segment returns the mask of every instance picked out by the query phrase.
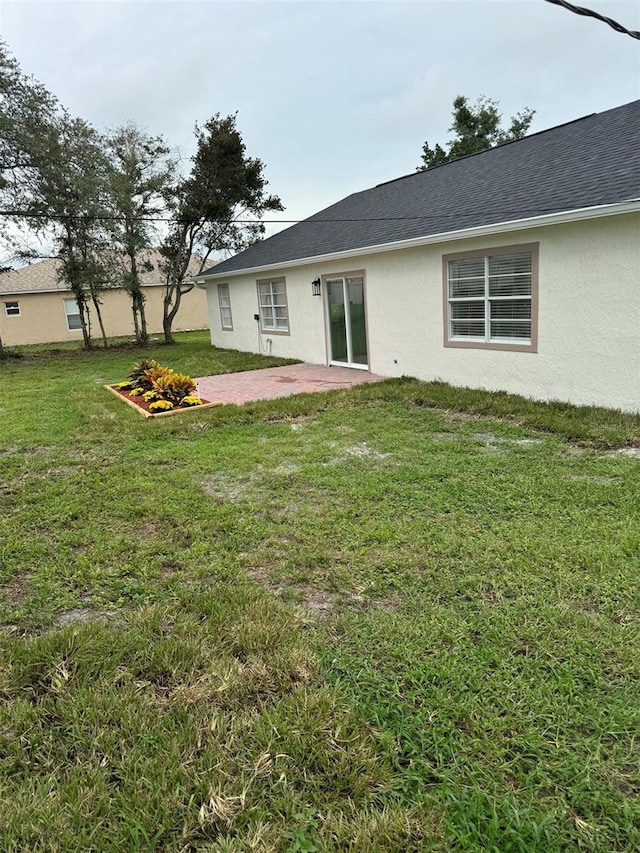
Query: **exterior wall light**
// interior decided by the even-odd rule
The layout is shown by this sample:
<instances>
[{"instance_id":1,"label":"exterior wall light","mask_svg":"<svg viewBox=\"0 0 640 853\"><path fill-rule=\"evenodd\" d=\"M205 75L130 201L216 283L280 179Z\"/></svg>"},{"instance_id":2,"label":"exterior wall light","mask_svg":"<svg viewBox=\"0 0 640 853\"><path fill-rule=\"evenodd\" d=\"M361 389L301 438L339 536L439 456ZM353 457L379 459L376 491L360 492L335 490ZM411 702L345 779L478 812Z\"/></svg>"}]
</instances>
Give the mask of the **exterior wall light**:
<instances>
[{"instance_id":1,"label":"exterior wall light","mask_svg":"<svg viewBox=\"0 0 640 853\"><path fill-rule=\"evenodd\" d=\"M312 282L312 296L321 296L321 279L317 276Z\"/></svg>"}]
</instances>

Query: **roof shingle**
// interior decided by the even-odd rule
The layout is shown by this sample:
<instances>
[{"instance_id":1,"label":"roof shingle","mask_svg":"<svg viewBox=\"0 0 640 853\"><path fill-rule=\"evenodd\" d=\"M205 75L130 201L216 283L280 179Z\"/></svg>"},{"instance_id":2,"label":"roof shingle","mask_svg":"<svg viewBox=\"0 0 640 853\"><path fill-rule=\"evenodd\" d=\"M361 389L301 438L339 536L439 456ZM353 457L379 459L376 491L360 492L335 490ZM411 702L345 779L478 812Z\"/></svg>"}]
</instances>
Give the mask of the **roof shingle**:
<instances>
[{"instance_id":1,"label":"roof shingle","mask_svg":"<svg viewBox=\"0 0 640 853\"><path fill-rule=\"evenodd\" d=\"M571 210L632 200L640 198L640 99L631 103L546 130L427 171L411 174L354 194L205 271L204 275L239 271L400 241Z\"/></svg>"},{"instance_id":2,"label":"roof shingle","mask_svg":"<svg viewBox=\"0 0 640 853\"><path fill-rule=\"evenodd\" d=\"M26 266L0 274L0 295L12 295L22 293L59 291L68 292L69 288L66 284L59 282L57 273L59 266L59 261L55 257L30 264ZM143 286L152 286L162 283L162 275L158 269L161 258L159 251L154 250L147 253L145 257L153 266L152 271L140 270L140 279ZM192 276L197 274L202 260L193 255L186 275Z\"/></svg>"}]
</instances>

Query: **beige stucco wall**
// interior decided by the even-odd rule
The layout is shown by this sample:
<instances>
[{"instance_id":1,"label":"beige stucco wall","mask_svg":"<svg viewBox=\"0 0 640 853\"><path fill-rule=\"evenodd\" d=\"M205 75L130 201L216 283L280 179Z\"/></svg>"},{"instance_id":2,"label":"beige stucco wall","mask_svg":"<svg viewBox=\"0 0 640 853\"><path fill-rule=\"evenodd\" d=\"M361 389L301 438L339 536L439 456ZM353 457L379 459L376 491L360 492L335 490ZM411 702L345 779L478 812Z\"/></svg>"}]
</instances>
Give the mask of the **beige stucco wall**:
<instances>
[{"instance_id":1,"label":"beige stucco wall","mask_svg":"<svg viewBox=\"0 0 640 853\"><path fill-rule=\"evenodd\" d=\"M217 346L257 351L260 344L274 355L295 357L322 364L328 363L323 299L311 295L311 282L316 276L365 269L369 369L386 376L410 375L427 381L437 379L456 385L519 393L540 400L556 399L581 404L596 404L631 411L640 411L640 282L639 277L640 215L628 214L520 231L286 269L272 273L286 277L291 335L258 335L256 279L265 274L228 279L235 331L222 331L215 283L208 285L211 340ZM443 346L442 256L449 252L539 242L539 336L537 353L452 348Z\"/></svg>"},{"instance_id":2,"label":"beige stucco wall","mask_svg":"<svg viewBox=\"0 0 640 853\"><path fill-rule=\"evenodd\" d=\"M61 291L53 293L24 293L13 295L0 294L0 336L6 346L82 340L82 330L69 331L67 324L63 299L73 297L70 293ZM101 309L105 330L108 336L126 336L134 334L134 329L129 297L123 290L104 291ZM173 325L175 331L206 328L208 319L206 296L201 290L195 288L182 298L181 306ZM144 287L146 298L146 314L149 333L156 334L162 332L162 308L163 288L159 286ZM6 316L3 303L19 301L21 316ZM92 336L100 338L100 328L92 305L91 310Z\"/></svg>"}]
</instances>

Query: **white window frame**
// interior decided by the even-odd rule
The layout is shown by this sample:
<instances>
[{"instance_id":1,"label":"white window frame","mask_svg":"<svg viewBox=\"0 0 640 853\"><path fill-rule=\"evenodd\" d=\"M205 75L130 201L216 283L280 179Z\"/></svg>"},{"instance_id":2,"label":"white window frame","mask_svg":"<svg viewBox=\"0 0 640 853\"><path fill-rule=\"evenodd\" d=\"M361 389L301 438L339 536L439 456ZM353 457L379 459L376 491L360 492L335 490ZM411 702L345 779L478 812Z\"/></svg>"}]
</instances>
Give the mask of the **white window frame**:
<instances>
[{"instance_id":1,"label":"white window frame","mask_svg":"<svg viewBox=\"0 0 640 853\"><path fill-rule=\"evenodd\" d=\"M221 326L222 330L233 331L233 322L230 298L229 285L226 283L218 283L217 288L219 309Z\"/></svg>"},{"instance_id":2,"label":"white window frame","mask_svg":"<svg viewBox=\"0 0 640 853\"><path fill-rule=\"evenodd\" d=\"M14 300L4 302L5 314L8 318L9 317L21 316L21 312L20 305L19 301Z\"/></svg>"},{"instance_id":3,"label":"white window frame","mask_svg":"<svg viewBox=\"0 0 640 853\"><path fill-rule=\"evenodd\" d=\"M538 288L539 243L521 245L494 247L466 252L448 254L443 256L443 297L444 347L504 350L523 352L537 352ZM523 295L489 296L489 258L519 254L529 254L531 258L531 270L530 275L531 293ZM491 337L491 302L523 301L527 299L531 300L530 338ZM484 259L484 296L450 297L450 282L454 280L450 275L450 265L453 261ZM452 333L451 305L456 303L484 301L484 316L476 321L484 323L485 332L483 336L474 337L462 336L455 337ZM518 323L517 318L504 321ZM530 322L523 318L522 322Z\"/></svg>"},{"instance_id":4,"label":"white window frame","mask_svg":"<svg viewBox=\"0 0 640 853\"><path fill-rule=\"evenodd\" d=\"M72 332L78 331L82 331L82 326L80 312L75 298L63 298L63 304L67 325L67 329ZM70 318L77 316L79 324L76 328L70 325ZM70 310L72 308L75 310Z\"/></svg>"},{"instance_id":5,"label":"white window frame","mask_svg":"<svg viewBox=\"0 0 640 853\"><path fill-rule=\"evenodd\" d=\"M260 322L260 328L262 333L290 335L286 280L283 276L277 278L257 280L258 303ZM274 285L282 285L282 294L274 292ZM275 316L278 311L282 313L280 317Z\"/></svg>"}]
</instances>

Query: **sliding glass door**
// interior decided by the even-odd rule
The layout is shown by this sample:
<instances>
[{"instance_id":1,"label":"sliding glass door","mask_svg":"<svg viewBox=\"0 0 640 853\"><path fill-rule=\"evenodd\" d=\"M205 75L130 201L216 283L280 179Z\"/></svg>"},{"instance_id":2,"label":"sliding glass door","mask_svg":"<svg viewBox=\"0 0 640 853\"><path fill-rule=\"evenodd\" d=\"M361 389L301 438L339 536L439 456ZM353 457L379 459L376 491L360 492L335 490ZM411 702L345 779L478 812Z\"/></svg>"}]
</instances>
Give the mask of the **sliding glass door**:
<instances>
[{"instance_id":1,"label":"sliding glass door","mask_svg":"<svg viewBox=\"0 0 640 853\"><path fill-rule=\"evenodd\" d=\"M332 277L325 280L329 334L330 363L359 368L367 368L368 364L363 275L347 277Z\"/></svg>"}]
</instances>

